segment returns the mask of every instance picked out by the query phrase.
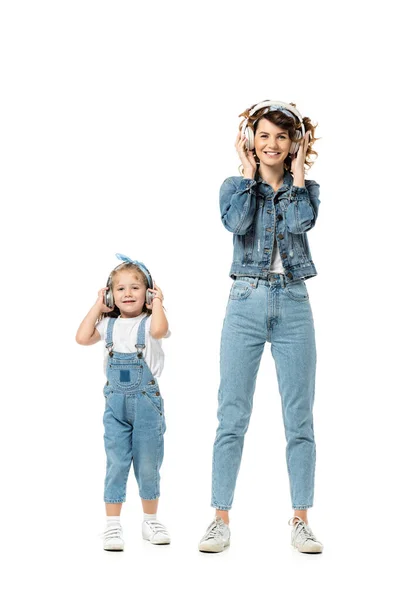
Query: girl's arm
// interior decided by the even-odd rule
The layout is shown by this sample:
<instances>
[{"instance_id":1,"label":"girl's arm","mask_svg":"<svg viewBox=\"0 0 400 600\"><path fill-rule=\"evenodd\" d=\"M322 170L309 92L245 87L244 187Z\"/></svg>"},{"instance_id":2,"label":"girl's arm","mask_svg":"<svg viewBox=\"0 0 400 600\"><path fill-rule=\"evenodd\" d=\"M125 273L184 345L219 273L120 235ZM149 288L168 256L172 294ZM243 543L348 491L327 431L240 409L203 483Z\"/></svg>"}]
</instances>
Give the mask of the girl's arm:
<instances>
[{"instance_id":1,"label":"girl's arm","mask_svg":"<svg viewBox=\"0 0 400 600\"><path fill-rule=\"evenodd\" d=\"M100 334L95 327L95 325L102 313L109 312L112 310L104 304L103 297L104 291L108 288L102 288L98 293L98 297L96 302L83 320L78 329L76 336L76 342L81 345L91 345L101 340Z\"/></svg>"},{"instance_id":2,"label":"girl's arm","mask_svg":"<svg viewBox=\"0 0 400 600\"><path fill-rule=\"evenodd\" d=\"M158 339L163 338L167 334L168 330L168 323L167 319L165 315L164 308L162 304L163 300L163 295L161 289L154 283L154 289L150 290L155 294L151 305L152 313L151 323L150 330L150 334L153 338Z\"/></svg>"}]
</instances>

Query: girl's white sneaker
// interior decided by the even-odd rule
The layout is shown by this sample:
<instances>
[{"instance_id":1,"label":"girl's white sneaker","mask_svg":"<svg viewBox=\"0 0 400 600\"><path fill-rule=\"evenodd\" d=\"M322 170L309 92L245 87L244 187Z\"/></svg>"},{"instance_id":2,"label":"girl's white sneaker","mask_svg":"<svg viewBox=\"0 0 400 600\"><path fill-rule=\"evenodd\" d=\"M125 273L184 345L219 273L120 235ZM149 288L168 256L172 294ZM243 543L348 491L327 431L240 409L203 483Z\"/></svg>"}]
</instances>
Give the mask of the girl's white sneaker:
<instances>
[{"instance_id":1,"label":"girl's white sneaker","mask_svg":"<svg viewBox=\"0 0 400 600\"><path fill-rule=\"evenodd\" d=\"M287 523L292 526L291 539L292 546L302 553L321 553L323 550L323 544L317 540L310 527L300 518L300 517L294 516Z\"/></svg>"},{"instance_id":2,"label":"girl's white sneaker","mask_svg":"<svg viewBox=\"0 0 400 600\"><path fill-rule=\"evenodd\" d=\"M124 541L122 537L122 526L118 523L113 523L106 527L106 529L103 535L103 546L104 550L111 551L124 551Z\"/></svg>"},{"instance_id":3,"label":"girl's white sneaker","mask_svg":"<svg viewBox=\"0 0 400 600\"><path fill-rule=\"evenodd\" d=\"M148 541L153 544L160 545L170 544L171 540L168 532L164 525L157 520L147 520L142 522L142 533L143 539Z\"/></svg>"}]
</instances>

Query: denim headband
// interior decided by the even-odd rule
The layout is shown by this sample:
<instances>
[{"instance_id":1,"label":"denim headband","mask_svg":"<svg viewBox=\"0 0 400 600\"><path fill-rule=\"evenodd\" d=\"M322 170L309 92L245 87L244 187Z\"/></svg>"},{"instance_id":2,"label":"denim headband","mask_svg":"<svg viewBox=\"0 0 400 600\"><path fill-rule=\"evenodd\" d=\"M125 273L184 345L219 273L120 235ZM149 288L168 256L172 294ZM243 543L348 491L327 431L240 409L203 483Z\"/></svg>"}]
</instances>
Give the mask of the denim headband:
<instances>
[{"instance_id":1,"label":"denim headband","mask_svg":"<svg viewBox=\"0 0 400 600\"><path fill-rule=\"evenodd\" d=\"M150 273L143 263L141 263L138 261L133 260L127 256L122 254L116 254L117 259L121 260L124 262L126 262L137 265L142 271L145 275L149 286L151 289L153 285L152 280Z\"/></svg>"},{"instance_id":2,"label":"denim headband","mask_svg":"<svg viewBox=\"0 0 400 600\"><path fill-rule=\"evenodd\" d=\"M283 113L293 119L296 120L296 116L288 110L278 105L272 105L268 107L267 107L262 114L263 115L271 111L279 111ZM261 118L261 117L262 116L258 117Z\"/></svg>"}]
</instances>

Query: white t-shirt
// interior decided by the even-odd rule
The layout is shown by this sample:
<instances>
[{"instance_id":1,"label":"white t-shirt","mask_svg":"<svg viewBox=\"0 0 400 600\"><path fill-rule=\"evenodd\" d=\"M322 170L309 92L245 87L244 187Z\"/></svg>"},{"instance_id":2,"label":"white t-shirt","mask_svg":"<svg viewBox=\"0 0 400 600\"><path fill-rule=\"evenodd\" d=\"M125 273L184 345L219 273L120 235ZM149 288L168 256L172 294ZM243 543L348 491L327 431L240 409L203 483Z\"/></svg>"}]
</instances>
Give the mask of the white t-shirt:
<instances>
[{"instance_id":1,"label":"white t-shirt","mask_svg":"<svg viewBox=\"0 0 400 600\"><path fill-rule=\"evenodd\" d=\"M135 318L117 318L114 326L113 335L113 350L117 352L128 353L133 353L137 352L135 345L137 341L138 328L141 321L147 314L143 313ZM162 339L153 338L150 334L150 328L152 316L151 314L145 324L145 347L143 355L145 361L155 377L160 377L164 366L164 353L162 349ZM105 317L95 326L100 334L101 340L105 341L108 324L110 317ZM104 371L106 374L108 351L104 345ZM169 329L164 338L170 337L171 333Z\"/></svg>"},{"instance_id":2,"label":"white t-shirt","mask_svg":"<svg viewBox=\"0 0 400 600\"><path fill-rule=\"evenodd\" d=\"M279 250L276 239L274 239L274 243L272 257L271 262L270 273L279 273L284 274L284 270Z\"/></svg>"}]
</instances>

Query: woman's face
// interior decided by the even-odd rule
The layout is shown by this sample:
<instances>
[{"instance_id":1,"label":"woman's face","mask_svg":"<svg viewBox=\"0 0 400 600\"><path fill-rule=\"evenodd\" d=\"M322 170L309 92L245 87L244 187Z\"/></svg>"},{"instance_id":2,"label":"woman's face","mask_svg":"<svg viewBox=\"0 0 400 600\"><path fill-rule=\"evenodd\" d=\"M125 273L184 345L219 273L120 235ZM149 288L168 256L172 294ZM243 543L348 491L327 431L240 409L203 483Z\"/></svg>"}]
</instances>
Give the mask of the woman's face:
<instances>
[{"instance_id":1,"label":"woman's face","mask_svg":"<svg viewBox=\"0 0 400 600\"><path fill-rule=\"evenodd\" d=\"M129 318L139 316L143 310L145 301L146 287L137 274L132 271L123 269L115 274L113 278L113 293L115 305L119 308L122 317Z\"/></svg>"},{"instance_id":2,"label":"woman's face","mask_svg":"<svg viewBox=\"0 0 400 600\"><path fill-rule=\"evenodd\" d=\"M260 165L264 165L270 167L280 165L283 167L284 162L289 153L291 142L288 131L277 126L265 118L261 118L258 123L257 129L255 135L255 152L260 161Z\"/></svg>"}]
</instances>

